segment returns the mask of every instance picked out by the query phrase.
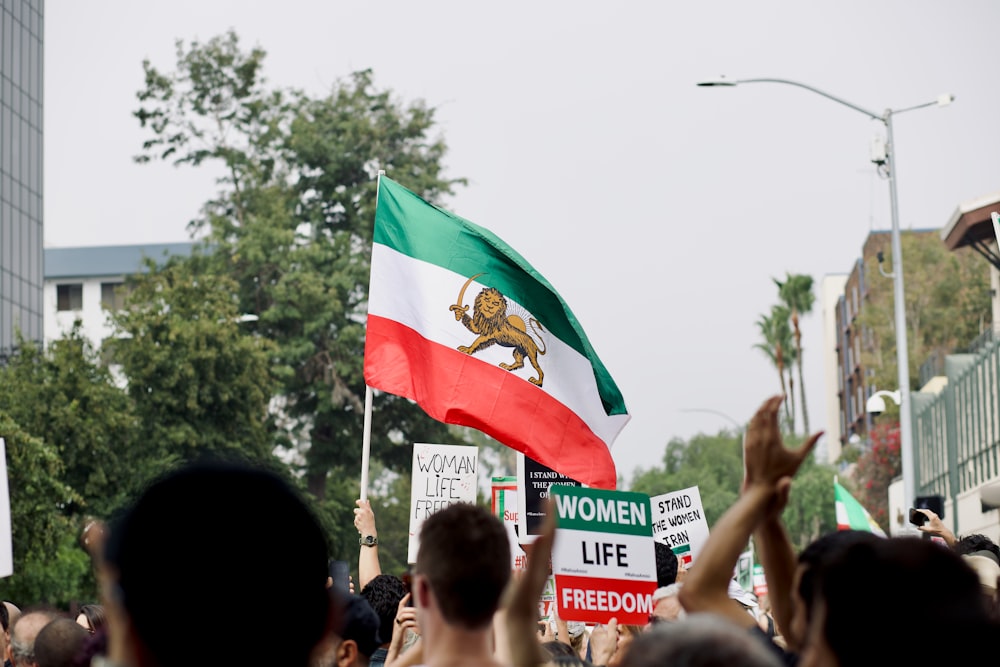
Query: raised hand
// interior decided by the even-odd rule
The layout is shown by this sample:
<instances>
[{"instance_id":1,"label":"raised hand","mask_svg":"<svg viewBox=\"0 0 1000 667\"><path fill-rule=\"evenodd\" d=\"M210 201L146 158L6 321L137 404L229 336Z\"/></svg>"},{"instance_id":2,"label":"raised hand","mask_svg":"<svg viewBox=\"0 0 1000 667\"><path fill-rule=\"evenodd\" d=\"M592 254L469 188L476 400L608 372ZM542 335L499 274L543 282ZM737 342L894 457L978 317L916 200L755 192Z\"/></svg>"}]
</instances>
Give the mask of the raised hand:
<instances>
[{"instance_id":1,"label":"raised hand","mask_svg":"<svg viewBox=\"0 0 1000 667\"><path fill-rule=\"evenodd\" d=\"M793 449L785 448L780 430L778 414L784 396L776 395L765 400L749 423L745 434L743 447L745 472L743 490L756 483L772 487L783 477L793 477L805 459L813 450L822 432L813 433L800 447Z\"/></svg>"}]
</instances>

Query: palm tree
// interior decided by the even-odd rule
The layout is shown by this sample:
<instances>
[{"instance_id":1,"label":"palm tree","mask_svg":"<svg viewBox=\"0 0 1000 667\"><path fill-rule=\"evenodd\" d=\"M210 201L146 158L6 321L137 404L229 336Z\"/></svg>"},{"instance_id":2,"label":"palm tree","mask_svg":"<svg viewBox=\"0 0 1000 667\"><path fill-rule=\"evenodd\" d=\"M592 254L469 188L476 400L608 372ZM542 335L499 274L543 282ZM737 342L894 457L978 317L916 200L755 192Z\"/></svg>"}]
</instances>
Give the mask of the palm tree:
<instances>
[{"instance_id":1,"label":"palm tree","mask_svg":"<svg viewBox=\"0 0 1000 667\"><path fill-rule=\"evenodd\" d=\"M792 346L792 333L789 326L790 312L785 305L773 305L770 314L762 314L756 323L764 341L753 346L760 350L771 360L778 372L782 394L788 396L785 373L786 367L789 371L788 381L791 382L791 368L785 365L795 356ZM794 401L785 403L785 410L786 422L794 429Z\"/></svg>"},{"instance_id":2,"label":"palm tree","mask_svg":"<svg viewBox=\"0 0 1000 667\"><path fill-rule=\"evenodd\" d=\"M798 374L804 429L806 436L810 433L809 421L803 377L803 353L799 320L800 316L808 314L812 311L814 302L813 285L813 277L803 274L791 274L786 272L786 278L784 282L774 279L779 291L779 298L789 311L795 346L795 364Z\"/></svg>"}]
</instances>

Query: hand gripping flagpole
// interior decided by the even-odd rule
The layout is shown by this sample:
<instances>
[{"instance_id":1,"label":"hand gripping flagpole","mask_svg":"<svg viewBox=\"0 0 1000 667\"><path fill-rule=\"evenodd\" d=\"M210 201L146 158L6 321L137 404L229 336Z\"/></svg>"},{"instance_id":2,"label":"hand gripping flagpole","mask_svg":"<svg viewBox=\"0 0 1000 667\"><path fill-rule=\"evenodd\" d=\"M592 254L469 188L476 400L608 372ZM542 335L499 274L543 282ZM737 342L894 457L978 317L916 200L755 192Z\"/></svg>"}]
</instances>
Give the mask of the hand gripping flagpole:
<instances>
[{"instance_id":1,"label":"hand gripping flagpole","mask_svg":"<svg viewBox=\"0 0 1000 667\"><path fill-rule=\"evenodd\" d=\"M367 496L369 472L369 464L371 441L371 426L373 406L373 391L371 387L366 384L364 411L363 439L362 450L360 493L360 500L367 500ZM379 170L377 178L376 197L376 208L377 208L379 188L381 177L385 174L385 170Z\"/></svg>"}]
</instances>

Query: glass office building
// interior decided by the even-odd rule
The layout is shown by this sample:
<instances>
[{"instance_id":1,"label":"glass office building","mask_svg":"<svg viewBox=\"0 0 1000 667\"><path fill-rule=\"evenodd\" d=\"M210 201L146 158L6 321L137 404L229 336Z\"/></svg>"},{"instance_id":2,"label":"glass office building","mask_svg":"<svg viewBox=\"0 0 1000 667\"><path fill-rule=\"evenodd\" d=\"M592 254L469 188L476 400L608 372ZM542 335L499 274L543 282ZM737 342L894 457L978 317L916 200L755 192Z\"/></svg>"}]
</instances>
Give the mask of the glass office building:
<instances>
[{"instance_id":1,"label":"glass office building","mask_svg":"<svg viewBox=\"0 0 1000 667\"><path fill-rule=\"evenodd\" d=\"M0 165L0 364L10 352L15 342L15 331L20 330L25 338L41 342L43 335L43 207L43 40L44 0L0 0Z\"/></svg>"}]
</instances>

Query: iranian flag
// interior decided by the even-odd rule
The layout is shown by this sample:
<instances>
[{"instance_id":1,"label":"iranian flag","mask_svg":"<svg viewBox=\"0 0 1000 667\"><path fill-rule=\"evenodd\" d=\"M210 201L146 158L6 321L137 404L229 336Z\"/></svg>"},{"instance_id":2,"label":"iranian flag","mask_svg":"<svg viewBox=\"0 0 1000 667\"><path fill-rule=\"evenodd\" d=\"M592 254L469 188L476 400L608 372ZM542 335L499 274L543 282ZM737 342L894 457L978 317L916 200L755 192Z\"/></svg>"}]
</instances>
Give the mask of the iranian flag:
<instances>
[{"instance_id":1,"label":"iranian flag","mask_svg":"<svg viewBox=\"0 0 1000 667\"><path fill-rule=\"evenodd\" d=\"M834 482L835 492L835 503L837 524L838 530L856 530L867 531L885 537L885 533L862 505L838 482Z\"/></svg>"},{"instance_id":2,"label":"iranian flag","mask_svg":"<svg viewBox=\"0 0 1000 667\"><path fill-rule=\"evenodd\" d=\"M609 448L629 418L621 393L594 350L572 312L553 287L515 251L489 231L430 204L392 180L380 176L372 253L364 374L369 387L414 400L432 417L446 423L473 427L562 474L589 486L612 489L616 487L616 470Z\"/></svg>"}]
</instances>

